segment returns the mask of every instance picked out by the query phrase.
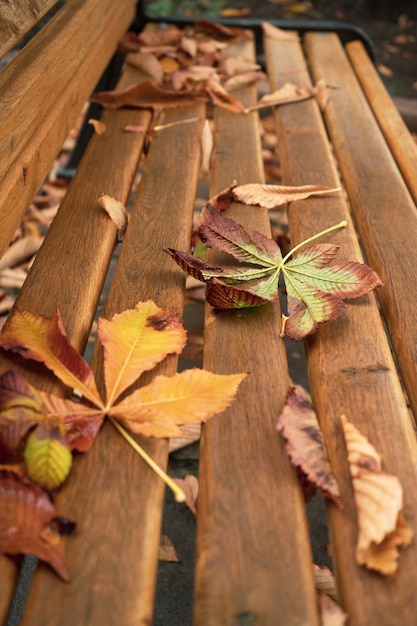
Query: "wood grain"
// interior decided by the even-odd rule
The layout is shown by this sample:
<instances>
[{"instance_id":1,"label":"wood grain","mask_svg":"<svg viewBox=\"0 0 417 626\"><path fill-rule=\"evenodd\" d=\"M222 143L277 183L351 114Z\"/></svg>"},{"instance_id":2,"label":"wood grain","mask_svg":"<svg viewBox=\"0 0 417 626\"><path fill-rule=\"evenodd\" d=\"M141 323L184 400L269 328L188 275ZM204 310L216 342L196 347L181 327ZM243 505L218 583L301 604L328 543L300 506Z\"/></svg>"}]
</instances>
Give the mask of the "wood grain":
<instances>
[{"instance_id":1,"label":"wood grain","mask_svg":"<svg viewBox=\"0 0 417 626\"><path fill-rule=\"evenodd\" d=\"M95 7L85 2L79 11L77 2L68 3L68 12L60 12L47 26L52 51L49 55L44 49L44 36L41 32L0 74L1 90L5 95L0 116L0 134L4 139L0 146L2 153L2 177L0 181L0 218L2 222L2 230L0 238L0 255L4 252L23 216L24 212L39 188L63 142L115 50L118 41L129 25L134 15L130 0L114 3L95 12L94 19L88 19L87 6L91 12ZM65 47L66 38L74 39L77 50L73 49L74 43Z\"/></svg>"},{"instance_id":2,"label":"wood grain","mask_svg":"<svg viewBox=\"0 0 417 626\"><path fill-rule=\"evenodd\" d=\"M340 512L333 503L328 505L332 551L342 602L352 625L396 625L399 617L402 624L414 624L416 601L411 582L416 574L416 544L401 553L398 573L393 577L383 577L359 567L355 561L355 548L357 537L356 513L353 500L340 421L344 413L370 440L382 455L385 469L399 476L405 491L405 515L416 531L416 478L414 470L417 452L413 427L399 381L374 296L368 295L348 304L344 317L325 326L305 342L311 391L333 469L340 486L345 509ZM314 183L337 187L340 182L323 120L315 99L277 108L276 117L279 130L279 149L286 184ZM330 46L326 61L320 63L326 83L339 88L330 92L331 104L336 97L344 100L343 114L337 119L340 126L337 132L342 150L335 150L343 174L349 166L356 171L355 192L348 185L349 199L356 194L367 195L367 178L359 166L357 152L362 148L362 167L365 160L364 151L375 169L371 137L380 132L373 127L366 135L362 133L362 117L368 122L369 111L357 92L350 93L349 71L343 61L343 49L337 52ZM361 254L347 206L342 195L311 199L290 205L289 214L291 238L296 243L342 219L348 219L348 228L325 239L341 246L336 261L361 259ZM275 89L287 81L301 84L310 81L300 44L280 44L267 39L265 43L269 76ZM369 198L367 203L379 212L380 205ZM386 231L386 245L380 245L380 254L385 250L391 233ZM369 177L380 175L368 167L365 173ZM326 109L325 120L329 121L332 104ZM399 180L397 191L400 195L405 185ZM322 40L326 41L332 35L322 35ZM384 168L382 157L377 166Z\"/></svg>"},{"instance_id":3,"label":"wood grain","mask_svg":"<svg viewBox=\"0 0 417 626\"><path fill-rule=\"evenodd\" d=\"M70 187L16 302L16 306L36 314L51 315L58 304L65 328L74 345L82 352L85 346L99 299L104 279L117 237L115 227L97 203L98 196L106 192L123 202L127 201L145 135L123 133L121 129L128 124L150 123L150 113L135 111L106 111L102 119L106 126L106 131L102 136L95 135L90 142L74 181ZM30 367L26 361L20 364L6 352L0 351L0 369L1 373L12 367L19 370L33 383L46 390L62 393L66 393L53 377L48 375L45 369ZM0 579L5 582L0 587L0 605L3 616L8 606L8 597L13 587L13 566L3 555L0 559ZM120 83L124 85L136 80L137 74L131 70Z\"/></svg>"},{"instance_id":4,"label":"wood grain","mask_svg":"<svg viewBox=\"0 0 417 626\"><path fill-rule=\"evenodd\" d=\"M411 194L416 205L417 203L417 145L410 133L399 112L365 50L361 42L353 41L346 45L346 52L353 66L356 75L372 109Z\"/></svg>"},{"instance_id":5,"label":"wood grain","mask_svg":"<svg viewBox=\"0 0 417 626\"><path fill-rule=\"evenodd\" d=\"M406 185L349 64L336 37L328 36L324 47L324 40L308 35L307 46L309 57L316 80L323 77L327 84L336 85L326 115L326 121L340 166L367 259L379 274L385 287L378 291L378 296L414 415L417 415L417 345L415 341L417 325L417 308L408 305L411 294L415 293L415 270L417 259L415 244L417 237L417 211Z\"/></svg>"},{"instance_id":6,"label":"wood grain","mask_svg":"<svg viewBox=\"0 0 417 626\"><path fill-rule=\"evenodd\" d=\"M47 623L72 625L77 614L77 624L88 626L106 624L151 624L164 489L164 485L110 425L106 423L91 452L77 460L70 478L57 499L57 506L78 521L78 534L67 542L67 558L72 580L69 585L64 584L46 568L41 568L36 576L24 624ZM182 311L185 281L183 273L161 249L166 245L183 249L189 246L200 152L200 140L204 110L202 104L169 112L161 120L161 124L192 118L197 120L161 130L153 140L121 252L105 312L106 317L151 297L158 305L178 314ZM160 466L167 466L168 442L143 439L139 441ZM173 374L176 370L176 357L169 357L152 374ZM94 360L94 367L100 379L100 355L97 351ZM119 154L111 154L113 166L122 161ZM140 380L142 384L149 380L149 375Z\"/></svg>"},{"instance_id":7,"label":"wood grain","mask_svg":"<svg viewBox=\"0 0 417 626\"><path fill-rule=\"evenodd\" d=\"M0 5L0 57L9 51L47 12L50 9L57 3L57 0L15 0L12 2L2 2Z\"/></svg>"},{"instance_id":8,"label":"wood grain","mask_svg":"<svg viewBox=\"0 0 417 626\"><path fill-rule=\"evenodd\" d=\"M318 623L315 595L311 574L311 555L303 501L298 482L276 430L276 421L290 386L284 346L279 336L280 312L278 304L254 309L220 312L206 308L204 360L205 368L221 373L248 371L250 375L242 384L235 402L221 415L204 426L201 441L195 606L195 625L206 626L255 624L275 626L278 622L288 625ZM211 195L226 187L236 178L239 183L264 182L258 119L257 113L246 116L218 110L215 117L215 145L212 164ZM270 235L269 216L263 209L235 206L226 213L250 230L255 229ZM256 101L256 86L233 93L247 105ZM232 54L250 58L252 51L250 44L237 47Z\"/></svg>"}]
</instances>

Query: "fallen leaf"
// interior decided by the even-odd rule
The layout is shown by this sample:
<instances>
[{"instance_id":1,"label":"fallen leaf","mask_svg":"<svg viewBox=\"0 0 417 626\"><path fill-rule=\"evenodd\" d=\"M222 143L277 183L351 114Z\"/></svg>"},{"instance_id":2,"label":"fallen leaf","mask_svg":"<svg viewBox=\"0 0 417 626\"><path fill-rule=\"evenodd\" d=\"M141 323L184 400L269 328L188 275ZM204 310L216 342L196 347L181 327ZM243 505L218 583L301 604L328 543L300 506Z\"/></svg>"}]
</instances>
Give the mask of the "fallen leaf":
<instances>
[{"instance_id":1,"label":"fallen leaf","mask_svg":"<svg viewBox=\"0 0 417 626\"><path fill-rule=\"evenodd\" d=\"M28 236L20 239L10 245L0 260L0 271L6 269L12 268L35 255L38 251L43 242L43 237L38 237Z\"/></svg>"},{"instance_id":2,"label":"fallen leaf","mask_svg":"<svg viewBox=\"0 0 417 626\"><path fill-rule=\"evenodd\" d=\"M199 489L199 482L197 478L191 474L187 474L184 479L178 478L172 479L181 487L185 494L186 498L185 502L195 516L197 516L197 505Z\"/></svg>"},{"instance_id":3,"label":"fallen leaf","mask_svg":"<svg viewBox=\"0 0 417 626\"><path fill-rule=\"evenodd\" d=\"M33 554L53 567L62 579L68 581L69 577L64 561L63 547L60 535L52 530L51 524L57 516L57 512L46 494L36 486L25 482L13 473L0 470L0 552L7 554Z\"/></svg>"},{"instance_id":4,"label":"fallen leaf","mask_svg":"<svg viewBox=\"0 0 417 626\"><path fill-rule=\"evenodd\" d=\"M145 30L137 36L137 40L141 46L156 46L177 45L180 41L183 35L182 31L177 26L173 25L166 28L161 28L155 31Z\"/></svg>"},{"instance_id":5,"label":"fallen leaf","mask_svg":"<svg viewBox=\"0 0 417 626\"><path fill-rule=\"evenodd\" d=\"M297 85L290 83L285 83L282 87L269 94L264 95L258 102L258 103L245 109L246 113L262 109L301 101L315 97L315 89L307 85Z\"/></svg>"},{"instance_id":6,"label":"fallen leaf","mask_svg":"<svg viewBox=\"0 0 417 626\"><path fill-rule=\"evenodd\" d=\"M348 616L332 598L322 591L318 591L318 597L320 606L321 620L321 626L343 626L347 623Z\"/></svg>"},{"instance_id":7,"label":"fallen leaf","mask_svg":"<svg viewBox=\"0 0 417 626\"><path fill-rule=\"evenodd\" d=\"M345 310L344 298L356 298L382 284L376 273L365 264L350 262L340 265L328 266L338 251L338 246L327 244L306 245L319 237L333 230L346 226L346 222L342 222L301 243L283 257L277 242L256 231L251 235L238 223L221 215L208 203L204 208L198 221L199 234L202 241L209 247L231 255L242 264L222 267L213 265L186 253L169 248L163 248L178 264L185 271L197 279L208 284L207 301L215 308L227 309L260 306L277 299L279 280L282 271L287 292L288 316L282 332L294 340L298 340L315 331L322 323L337 319ZM233 193L233 184L225 197L229 202L229 193Z\"/></svg>"},{"instance_id":8,"label":"fallen leaf","mask_svg":"<svg viewBox=\"0 0 417 626\"><path fill-rule=\"evenodd\" d=\"M332 598L335 602L339 602L339 595L335 578L331 570L326 566L313 564L313 571L316 589L320 590Z\"/></svg>"},{"instance_id":9,"label":"fallen leaf","mask_svg":"<svg viewBox=\"0 0 417 626\"><path fill-rule=\"evenodd\" d=\"M151 77L159 84L161 84L163 80L164 71L160 62L155 55L147 52L138 51L138 52L126 54L125 61L128 65L135 67Z\"/></svg>"},{"instance_id":10,"label":"fallen leaf","mask_svg":"<svg viewBox=\"0 0 417 626\"><path fill-rule=\"evenodd\" d=\"M182 432L179 426L189 423L204 422L211 417L227 408L233 400L241 382L246 377L246 373L224 376L203 370L193 369L187 369L170 377L162 376L155 377L151 383L144 387L139 388L119 403L109 409L108 414L120 420L133 432L139 434L170 437L181 436Z\"/></svg>"},{"instance_id":11,"label":"fallen leaf","mask_svg":"<svg viewBox=\"0 0 417 626\"><path fill-rule=\"evenodd\" d=\"M175 547L173 543L167 535L162 534L160 540L158 555L158 559L164 561L169 562L173 562L177 563L181 561L180 560L177 554Z\"/></svg>"},{"instance_id":12,"label":"fallen leaf","mask_svg":"<svg viewBox=\"0 0 417 626\"><path fill-rule=\"evenodd\" d=\"M313 408L309 394L299 385L295 385L290 388L283 410L278 418L277 429L282 435L286 442L285 447L293 465L300 468L310 482L320 489L323 495L332 500L342 509L342 503L339 488L331 470L322 435L316 414Z\"/></svg>"},{"instance_id":13,"label":"fallen leaf","mask_svg":"<svg viewBox=\"0 0 417 626\"><path fill-rule=\"evenodd\" d=\"M190 424L182 425L181 429L183 434L181 437L171 437L169 441L169 453L182 448L189 445L194 442L199 440L201 435L201 426L200 422L195 424ZM200 348L200 358L203 351ZM189 354L187 358L190 358ZM184 356L184 350L183 355Z\"/></svg>"},{"instance_id":14,"label":"fallen leaf","mask_svg":"<svg viewBox=\"0 0 417 626\"><path fill-rule=\"evenodd\" d=\"M115 226L120 237L124 236L128 223L129 219L129 215L126 208L124 204L108 195L103 195L97 199L100 205L107 213Z\"/></svg>"},{"instance_id":15,"label":"fallen leaf","mask_svg":"<svg viewBox=\"0 0 417 626\"><path fill-rule=\"evenodd\" d=\"M220 83L211 76L207 80L205 84L205 90L214 104L222 108L235 113L244 113L245 109L240 101L235 97L228 93L224 87Z\"/></svg>"},{"instance_id":16,"label":"fallen leaf","mask_svg":"<svg viewBox=\"0 0 417 626\"><path fill-rule=\"evenodd\" d=\"M246 32L242 29L238 27L232 27L205 19L200 19L195 22L194 27L194 34L203 33L211 37L220 41L226 42L236 41L234 42L250 39L251 35Z\"/></svg>"},{"instance_id":17,"label":"fallen leaf","mask_svg":"<svg viewBox=\"0 0 417 626\"><path fill-rule=\"evenodd\" d=\"M287 186L281 185L250 184L235 186L232 192L235 200L240 201L248 205L258 205L268 209L274 209L289 203L305 199L313 195L323 195L340 191L342 188L333 188L317 185Z\"/></svg>"},{"instance_id":18,"label":"fallen leaf","mask_svg":"<svg viewBox=\"0 0 417 626\"><path fill-rule=\"evenodd\" d=\"M216 68L207 66L192 66L186 69L180 69L172 73L170 77L172 82L172 85L175 91L179 91L189 85L192 87L194 83L205 83L211 77L215 77L217 82L220 80Z\"/></svg>"},{"instance_id":19,"label":"fallen leaf","mask_svg":"<svg viewBox=\"0 0 417 626\"><path fill-rule=\"evenodd\" d=\"M201 150L202 154L201 158L200 171L202 175L208 174L210 170L211 158L213 150L214 142L213 138L213 134L209 120L206 119L204 123L202 136L201 143Z\"/></svg>"},{"instance_id":20,"label":"fallen leaf","mask_svg":"<svg viewBox=\"0 0 417 626\"><path fill-rule=\"evenodd\" d=\"M177 315L173 315L158 308L152 300L137 304L134 309L128 310L113 316L110 321L100 317L98 325L98 336L103 346L105 379L107 394L107 404L113 404L122 393L139 378L142 373L153 368L169 354L173 353L180 354L186 342L186 333Z\"/></svg>"},{"instance_id":21,"label":"fallen leaf","mask_svg":"<svg viewBox=\"0 0 417 626\"><path fill-rule=\"evenodd\" d=\"M268 38L273 39L281 42L285 41L292 42L299 42L299 37L297 33L289 31L279 28L268 22L262 22L261 26L264 34ZM286 3L288 0L282 0L282 3Z\"/></svg>"},{"instance_id":22,"label":"fallen leaf","mask_svg":"<svg viewBox=\"0 0 417 626\"><path fill-rule=\"evenodd\" d=\"M377 65L377 69L380 74L384 76L390 77L393 76L393 72L392 69L381 63L378 63Z\"/></svg>"},{"instance_id":23,"label":"fallen leaf","mask_svg":"<svg viewBox=\"0 0 417 626\"><path fill-rule=\"evenodd\" d=\"M88 120L88 123L93 127L96 134L101 135L106 131L106 127L105 123L104 123L99 120L92 118Z\"/></svg>"},{"instance_id":24,"label":"fallen leaf","mask_svg":"<svg viewBox=\"0 0 417 626\"><path fill-rule=\"evenodd\" d=\"M196 93L182 92L164 89L149 81L144 82L119 90L104 92L98 92L93 95L91 100L98 103L107 108L117 109L125 107L140 108L162 109L188 105L197 102L206 102L207 96L203 93Z\"/></svg>"},{"instance_id":25,"label":"fallen leaf","mask_svg":"<svg viewBox=\"0 0 417 626\"><path fill-rule=\"evenodd\" d=\"M260 71L249 71L243 73L237 74L224 81L223 84L224 87L227 91L241 88L264 80L268 77L266 74Z\"/></svg>"},{"instance_id":26,"label":"fallen leaf","mask_svg":"<svg viewBox=\"0 0 417 626\"><path fill-rule=\"evenodd\" d=\"M356 549L356 559L358 563L386 575L394 574L397 569L399 556L399 547L404 547L412 543L413 531L411 527L404 519L402 515L403 501L403 490L398 478L383 471L380 455L364 436L343 416L341 421L347 449L349 465L358 517L358 539Z\"/></svg>"}]
</instances>

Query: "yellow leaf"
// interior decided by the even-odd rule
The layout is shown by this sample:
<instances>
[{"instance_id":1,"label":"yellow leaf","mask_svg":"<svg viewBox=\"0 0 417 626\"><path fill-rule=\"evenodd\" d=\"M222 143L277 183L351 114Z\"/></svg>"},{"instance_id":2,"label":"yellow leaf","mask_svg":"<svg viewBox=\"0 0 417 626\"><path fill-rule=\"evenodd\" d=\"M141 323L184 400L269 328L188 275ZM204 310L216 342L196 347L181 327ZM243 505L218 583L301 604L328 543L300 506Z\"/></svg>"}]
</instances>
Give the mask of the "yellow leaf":
<instances>
[{"instance_id":1,"label":"yellow leaf","mask_svg":"<svg viewBox=\"0 0 417 626\"><path fill-rule=\"evenodd\" d=\"M174 426L196 422L204 422L211 417L227 408L234 398L240 383L247 374L222 375L209 372L204 370L189 369L170 377L158 376L148 385L137 390L120 403L109 410L109 415L123 421L133 432L160 437L178 436L181 432ZM152 432L154 423L156 432ZM166 425L166 433L162 432Z\"/></svg>"},{"instance_id":2,"label":"yellow leaf","mask_svg":"<svg viewBox=\"0 0 417 626\"><path fill-rule=\"evenodd\" d=\"M105 382L107 393L107 403L110 407L121 393L137 380L143 372L151 369L171 353L180 353L186 343L186 333L178 317L158 308L154 302L150 300L146 302L139 302L134 308L115 315L110 321L100 317L98 328L98 335L104 349L104 361Z\"/></svg>"},{"instance_id":3,"label":"yellow leaf","mask_svg":"<svg viewBox=\"0 0 417 626\"><path fill-rule=\"evenodd\" d=\"M409 524L403 519L401 512L403 505L403 490L398 478L382 471L381 458L374 448L360 432L342 416L342 423L348 454L349 467L353 483L354 495L357 509L359 534L356 550L356 558L358 563L386 575L394 573L397 569L399 556L398 547L409 545L413 535L413 531Z\"/></svg>"}]
</instances>

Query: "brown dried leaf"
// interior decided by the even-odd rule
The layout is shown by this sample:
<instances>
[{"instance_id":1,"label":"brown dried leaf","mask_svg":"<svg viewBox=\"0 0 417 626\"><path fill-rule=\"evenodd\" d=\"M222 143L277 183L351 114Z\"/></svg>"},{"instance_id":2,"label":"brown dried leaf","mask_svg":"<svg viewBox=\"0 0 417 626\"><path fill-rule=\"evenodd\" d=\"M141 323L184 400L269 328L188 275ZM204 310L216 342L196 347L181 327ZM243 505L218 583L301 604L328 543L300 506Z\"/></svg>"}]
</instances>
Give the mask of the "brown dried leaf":
<instances>
[{"instance_id":1,"label":"brown dried leaf","mask_svg":"<svg viewBox=\"0 0 417 626\"><path fill-rule=\"evenodd\" d=\"M184 88L195 83L205 83L210 77L214 77L218 83L219 79L216 68L204 65L202 66L192 66L186 69L177 70L171 74L171 79L174 90L179 91Z\"/></svg>"},{"instance_id":2,"label":"brown dried leaf","mask_svg":"<svg viewBox=\"0 0 417 626\"><path fill-rule=\"evenodd\" d=\"M140 70L155 80L158 84L162 84L164 71L159 61L154 54L140 51L133 53L127 54L125 58L126 63Z\"/></svg>"},{"instance_id":3,"label":"brown dried leaf","mask_svg":"<svg viewBox=\"0 0 417 626\"><path fill-rule=\"evenodd\" d=\"M6 269L12 268L20 264L30 258L37 253L43 241L42 237L27 236L17 240L17 241L10 245L0 260L0 271Z\"/></svg>"},{"instance_id":4,"label":"brown dried leaf","mask_svg":"<svg viewBox=\"0 0 417 626\"><path fill-rule=\"evenodd\" d=\"M176 483L181 487L185 494L186 498L185 502L196 517L197 515L197 505L199 489L199 480L194 476L188 473L184 479L176 478L173 479L175 483Z\"/></svg>"},{"instance_id":5,"label":"brown dried leaf","mask_svg":"<svg viewBox=\"0 0 417 626\"><path fill-rule=\"evenodd\" d=\"M386 575L392 574L397 570L399 554L398 547L410 545L413 535L413 531L410 525L402 518L403 496L403 490L398 478L383 471L380 456L375 449L363 435L343 416L342 423L347 449L349 466L353 484L354 496L357 509L359 534L356 550L356 558L358 563Z\"/></svg>"},{"instance_id":6,"label":"brown dried leaf","mask_svg":"<svg viewBox=\"0 0 417 626\"><path fill-rule=\"evenodd\" d=\"M285 83L282 87L270 94L267 94L260 99L257 104L256 104L244 110L247 113L264 108L272 107L280 105L292 103L305 100L315 96L315 89L307 85L297 85L290 83Z\"/></svg>"},{"instance_id":7,"label":"brown dried leaf","mask_svg":"<svg viewBox=\"0 0 417 626\"><path fill-rule=\"evenodd\" d=\"M263 72L259 71L250 71L238 74L226 80L223 84L226 90L231 90L236 89L247 86L266 79L267 75Z\"/></svg>"},{"instance_id":8,"label":"brown dried leaf","mask_svg":"<svg viewBox=\"0 0 417 626\"><path fill-rule=\"evenodd\" d=\"M209 77L206 83L206 91L214 104L229 111L237 113L245 113L245 109L239 100L227 92L225 88L213 77Z\"/></svg>"},{"instance_id":9,"label":"brown dried leaf","mask_svg":"<svg viewBox=\"0 0 417 626\"><path fill-rule=\"evenodd\" d=\"M158 555L158 559L163 561L179 563L180 561L178 556L174 545L170 538L166 535L162 534L160 540Z\"/></svg>"},{"instance_id":10,"label":"brown dried leaf","mask_svg":"<svg viewBox=\"0 0 417 626\"><path fill-rule=\"evenodd\" d=\"M277 428L286 440L286 450L293 464L304 472L310 482L320 489L324 496L329 498L342 508L342 503L339 488L332 473L325 449L323 439L315 412L312 406L310 396L300 385L293 385L290 390L284 408L278 419Z\"/></svg>"},{"instance_id":11,"label":"brown dried leaf","mask_svg":"<svg viewBox=\"0 0 417 626\"><path fill-rule=\"evenodd\" d=\"M335 602L339 602L339 596L336 581L334 575L328 567L323 565L321 566L314 564L313 566L313 570L316 588L331 597Z\"/></svg>"},{"instance_id":12,"label":"brown dried leaf","mask_svg":"<svg viewBox=\"0 0 417 626\"><path fill-rule=\"evenodd\" d=\"M244 203L248 205L258 205L270 209L274 209L287 203L305 199L313 195L322 195L340 191L342 188L331 188L319 185L311 185L291 186L279 185L255 184L249 184L236 186L233 190L233 196L236 200Z\"/></svg>"},{"instance_id":13,"label":"brown dried leaf","mask_svg":"<svg viewBox=\"0 0 417 626\"><path fill-rule=\"evenodd\" d=\"M173 452L191 444L192 443L199 440L201 435L201 426L200 422L195 424L189 424L182 426L182 431L185 436L177 437L171 437L169 440L169 452ZM185 349L183 352L183 357L185 354Z\"/></svg>"},{"instance_id":14,"label":"brown dried leaf","mask_svg":"<svg viewBox=\"0 0 417 626\"><path fill-rule=\"evenodd\" d=\"M119 235L121 238L123 236L126 230L129 218L129 215L123 203L115 199L108 195L103 195L98 198L98 202L102 208L106 211L116 228Z\"/></svg>"},{"instance_id":15,"label":"brown dried leaf","mask_svg":"<svg viewBox=\"0 0 417 626\"><path fill-rule=\"evenodd\" d=\"M182 37L182 32L176 25L165 28L161 28L155 31L149 31L147 30L140 33L137 37L138 42L143 46L156 46L177 45L180 41Z\"/></svg>"},{"instance_id":16,"label":"brown dried leaf","mask_svg":"<svg viewBox=\"0 0 417 626\"><path fill-rule=\"evenodd\" d=\"M318 591L318 595L320 607L321 617L321 626L345 626L348 616L341 608L332 598L322 591Z\"/></svg>"},{"instance_id":17,"label":"brown dried leaf","mask_svg":"<svg viewBox=\"0 0 417 626\"><path fill-rule=\"evenodd\" d=\"M181 92L163 89L148 80L124 89L105 92L98 92L93 95L92 101L98 103L107 108L117 109L126 107L159 109L170 108L192 104L200 101L202 102L207 100L207 96L203 93L197 93Z\"/></svg>"}]
</instances>

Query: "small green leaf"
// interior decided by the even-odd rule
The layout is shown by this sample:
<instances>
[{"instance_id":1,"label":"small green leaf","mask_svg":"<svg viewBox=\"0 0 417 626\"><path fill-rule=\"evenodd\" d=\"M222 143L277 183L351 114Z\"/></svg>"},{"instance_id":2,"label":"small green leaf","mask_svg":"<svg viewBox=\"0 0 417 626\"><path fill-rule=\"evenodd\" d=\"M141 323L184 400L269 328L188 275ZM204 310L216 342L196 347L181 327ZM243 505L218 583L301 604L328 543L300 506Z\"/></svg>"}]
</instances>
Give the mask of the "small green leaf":
<instances>
[{"instance_id":1,"label":"small green leaf","mask_svg":"<svg viewBox=\"0 0 417 626\"><path fill-rule=\"evenodd\" d=\"M29 435L24 452L24 456L28 477L35 483L44 489L50 491L59 487L66 479L70 471L72 463L72 455L69 449L61 427L41 424Z\"/></svg>"}]
</instances>

